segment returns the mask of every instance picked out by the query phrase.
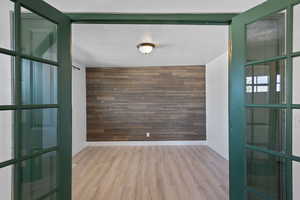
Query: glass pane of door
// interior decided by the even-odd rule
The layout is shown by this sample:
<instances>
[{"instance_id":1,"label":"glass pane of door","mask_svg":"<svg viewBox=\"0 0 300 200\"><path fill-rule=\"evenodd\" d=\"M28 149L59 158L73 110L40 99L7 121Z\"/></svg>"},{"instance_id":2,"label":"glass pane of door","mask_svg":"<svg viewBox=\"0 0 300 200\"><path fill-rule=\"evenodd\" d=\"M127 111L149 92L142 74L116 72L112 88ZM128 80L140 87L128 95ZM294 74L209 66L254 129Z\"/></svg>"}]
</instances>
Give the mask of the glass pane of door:
<instances>
[{"instance_id":1,"label":"glass pane of door","mask_svg":"<svg viewBox=\"0 0 300 200\"><path fill-rule=\"evenodd\" d=\"M286 113L285 109L278 109L275 105L286 104L286 60L277 58L286 54L286 11L282 11L259 19L252 23L246 26L246 50L247 62L259 61L259 63L247 66L245 70L246 91L245 98L245 102L254 106L263 106L260 108L247 108L247 144L255 147L259 149L267 149L272 151L281 152L285 152L286 136ZM267 153L263 153L253 150L248 150L246 155L247 159L247 187L272 199L281 200L285 199L286 195L285 184L285 179L286 173L285 168L284 159ZM274 61L266 62L269 59L274 59ZM263 107L265 105L270 107Z\"/></svg>"},{"instance_id":2,"label":"glass pane of door","mask_svg":"<svg viewBox=\"0 0 300 200\"><path fill-rule=\"evenodd\" d=\"M21 120L19 129L21 134L21 156L26 159L22 162L21 193L22 200L33 200L41 198L45 200L55 190L57 190L57 154L56 152L58 145L57 139L59 135L58 120L59 109L48 107L49 105L54 106L58 104L58 77L57 50L57 25L49 20L42 17L29 10L21 8L22 49L22 53L28 55L32 59L22 58L21 63L21 104L29 106L38 105L42 108L21 110L20 116ZM49 64L48 60L54 61L54 65ZM35 62L36 57L40 60Z\"/></svg>"},{"instance_id":3,"label":"glass pane of door","mask_svg":"<svg viewBox=\"0 0 300 200\"><path fill-rule=\"evenodd\" d=\"M58 95L57 83L58 85L58 80L57 67L47 64L26 59L22 59L22 67L21 71L22 77L22 104L57 104L58 98L57 93Z\"/></svg>"},{"instance_id":4,"label":"glass pane of door","mask_svg":"<svg viewBox=\"0 0 300 200\"><path fill-rule=\"evenodd\" d=\"M45 200L57 200L57 194L55 192L54 194L49 196L50 197L45 198Z\"/></svg>"},{"instance_id":5,"label":"glass pane of door","mask_svg":"<svg viewBox=\"0 0 300 200\"><path fill-rule=\"evenodd\" d=\"M28 55L45 59L53 61L57 61L57 25L49 20L46 19L22 7L22 18L21 22L22 32L22 53Z\"/></svg>"},{"instance_id":6,"label":"glass pane of door","mask_svg":"<svg viewBox=\"0 0 300 200\"><path fill-rule=\"evenodd\" d=\"M38 200L47 199L51 200L62 199L70 200L71 189L70 185L61 182L70 180L71 176L65 177L61 174L71 174L71 162L65 162L71 159L71 149L59 144L69 142L59 133L64 130L64 135L70 135L70 127L67 123L62 127L58 118L64 116L61 120L70 121L72 116L66 114L65 109L71 102L65 100L70 98L70 93L63 90L71 91L71 87L58 87L71 84L70 46L70 21L66 16L43 1L37 1L19 0L15 1L7 0L0 0L0 129L0 200ZM64 159L60 159L65 152L70 152L70 156L66 155ZM58 95L58 88L61 88L61 96ZM69 77L63 80L62 76ZM62 102L65 102L63 107Z\"/></svg>"},{"instance_id":7,"label":"glass pane of door","mask_svg":"<svg viewBox=\"0 0 300 200\"><path fill-rule=\"evenodd\" d=\"M299 79L297 53L299 34L300 26L296 25L299 21L299 9L296 5L293 14L291 9L298 0L293 1L266 1L260 5L245 12L234 18L231 25L232 29L232 63L230 69L230 111L231 159L231 173L233 173L231 180L231 196L236 200L244 199L251 200L261 199L284 200L291 200L293 196L293 187L299 188L292 175L292 163L298 160L300 154L298 132L298 112L300 97ZM299 199L299 197L294 192L294 200ZM294 176L297 171L294 166ZM294 29L294 33L288 32Z\"/></svg>"},{"instance_id":8,"label":"glass pane of door","mask_svg":"<svg viewBox=\"0 0 300 200\"><path fill-rule=\"evenodd\" d=\"M259 147L276 151L281 152L285 151L286 135L286 111L282 109L257 108L256 108L247 109L247 144Z\"/></svg>"},{"instance_id":9,"label":"glass pane of door","mask_svg":"<svg viewBox=\"0 0 300 200\"><path fill-rule=\"evenodd\" d=\"M50 152L38 157L24 161L22 164L22 177L21 181L22 187L22 200L33 200L38 199L57 188L57 179L56 181L57 174L57 156L56 152Z\"/></svg>"},{"instance_id":10,"label":"glass pane of door","mask_svg":"<svg viewBox=\"0 0 300 200\"><path fill-rule=\"evenodd\" d=\"M57 146L58 127L57 116L58 118L58 113L56 108L50 108L46 109L23 110L21 114L21 125L20 130L21 132L22 146L21 148L23 156L35 154L53 147Z\"/></svg>"},{"instance_id":11,"label":"glass pane of door","mask_svg":"<svg viewBox=\"0 0 300 200\"><path fill-rule=\"evenodd\" d=\"M284 160L278 157L263 153L248 150L247 155L247 186L267 195L273 199L279 200L280 199L285 199L285 175Z\"/></svg>"},{"instance_id":12,"label":"glass pane of door","mask_svg":"<svg viewBox=\"0 0 300 200\"><path fill-rule=\"evenodd\" d=\"M253 192L248 192L247 196L247 200L264 200L264 198Z\"/></svg>"},{"instance_id":13,"label":"glass pane of door","mask_svg":"<svg viewBox=\"0 0 300 200\"><path fill-rule=\"evenodd\" d=\"M286 99L285 95L286 81L286 60L280 60L278 61L270 62L252 65L246 67L246 100L248 104L284 104Z\"/></svg>"},{"instance_id":14,"label":"glass pane of door","mask_svg":"<svg viewBox=\"0 0 300 200\"><path fill-rule=\"evenodd\" d=\"M255 21L254 23L248 24L246 28L247 40L247 50L246 48L247 56L247 62L262 60L269 58L285 55L286 49L286 41L285 37L286 23L286 11L281 12L277 13L267 16Z\"/></svg>"}]
</instances>

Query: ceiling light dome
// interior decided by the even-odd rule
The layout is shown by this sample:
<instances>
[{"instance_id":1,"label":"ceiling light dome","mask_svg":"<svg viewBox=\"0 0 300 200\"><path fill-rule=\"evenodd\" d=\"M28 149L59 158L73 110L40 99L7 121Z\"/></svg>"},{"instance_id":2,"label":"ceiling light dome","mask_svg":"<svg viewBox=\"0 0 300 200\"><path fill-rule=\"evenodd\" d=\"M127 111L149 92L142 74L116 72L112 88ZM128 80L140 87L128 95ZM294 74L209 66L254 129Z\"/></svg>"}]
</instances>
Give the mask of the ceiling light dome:
<instances>
[{"instance_id":1,"label":"ceiling light dome","mask_svg":"<svg viewBox=\"0 0 300 200\"><path fill-rule=\"evenodd\" d=\"M141 53L146 54L150 54L153 50L155 48L155 44L151 43L142 43L138 45L137 46L138 49Z\"/></svg>"}]
</instances>

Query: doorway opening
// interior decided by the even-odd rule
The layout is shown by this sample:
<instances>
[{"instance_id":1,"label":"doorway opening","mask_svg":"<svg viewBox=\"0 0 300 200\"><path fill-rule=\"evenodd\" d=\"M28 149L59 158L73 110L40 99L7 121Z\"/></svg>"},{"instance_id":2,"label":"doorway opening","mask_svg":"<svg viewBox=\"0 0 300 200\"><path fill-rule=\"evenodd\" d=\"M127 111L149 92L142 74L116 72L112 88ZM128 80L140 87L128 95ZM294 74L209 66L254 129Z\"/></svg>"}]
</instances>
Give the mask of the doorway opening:
<instances>
[{"instance_id":1,"label":"doorway opening","mask_svg":"<svg viewBox=\"0 0 300 200\"><path fill-rule=\"evenodd\" d=\"M82 68L73 70L73 82L77 82L72 95L76 96L73 103L73 126L77 127L73 135L74 154L80 151L74 158L73 165L73 199L93 198L104 199L118 199L122 197L130 199L196 199L203 194L203 198L223 200L229 199L228 130L228 25L166 25L134 24L73 24L72 28L73 54L74 65ZM153 43L155 47L150 54L142 54L136 46L145 43ZM81 124L86 125L86 132L82 132ZM86 97L85 101L78 102L78 99ZM223 124L219 127L215 127L214 123ZM79 114L86 107L86 112ZM201 183L204 178L207 184ZM192 173L200 170L199 174ZM84 86L79 86L80 81ZM216 38L210 41L210 37Z\"/></svg>"}]
</instances>

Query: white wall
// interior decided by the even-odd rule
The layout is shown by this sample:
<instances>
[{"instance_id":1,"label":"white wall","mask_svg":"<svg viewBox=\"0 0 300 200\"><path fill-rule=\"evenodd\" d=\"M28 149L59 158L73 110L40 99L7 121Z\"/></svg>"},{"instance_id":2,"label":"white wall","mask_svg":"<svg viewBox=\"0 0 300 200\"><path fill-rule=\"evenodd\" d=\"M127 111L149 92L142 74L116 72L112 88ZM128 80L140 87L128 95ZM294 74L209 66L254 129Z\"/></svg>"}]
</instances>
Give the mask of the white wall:
<instances>
[{"instance_id":1,"label":"white wall","mask_svg":"<svg viewBox=\"0 0 300 200\"><path fill-rule=\"evenodd\" d=\"M11 166L7 166L9 167L0 168L0 189L1 199L6 200L12 200L12 181L13 177L12 173L13 168Z\"/></svg>"},{"instance_id":2,"label":"white wall","mask_svg":"<svg viewBox=\"0 0 300 200\"><path fill-rule=\"evenodd\" d=\"M292 26L294 26L293 33L294 37L293 38L293 49L296 53L296 51L300 51L300 36L299 38L300 32L300 4L298 4L298 5L294 7L294 22L293 20L294 25Z\"/></svg>"},{"instance_id":3,"label":"white wall","mask_svg":"<svg viewBox=\"0 0 300 200\"><path fill-rule=\"evenodd\" d=\"M300 57L296 57L298 58L294 58L293 65L293 99L293 103L300 104ZM293 154L297 156L300 156L300 110L296 110L293 114ZM293 44L294 52L299 51L300 51L300 4L295 7L294 12L294 31ZM293 167L293 199L300 199L300 163L298 163L294 162Z\"/></svg>"},{"instance_id":4,"label":"white wall","mask_svg":"<svg viewBox=\"0 0 300 200\"><path fill-rule=\"evenodd\" d=\"M14 4L10 1L4 0L0 0L0 25L1 29L0 40L0 47L3 48L7 49L11 49L12 40L11 36L12 38L11 21L11 13L14 9Z\"/></svg>"},{"instance_id":5,"label":"white wall","mask_svg":"<svg viewBox=\"0 0 300 200\"><path fill-rule=\"evenodd\" d=\"M12 96L13 92L12 78L13 66L13 60L11 56L0 54L0 80L1 84L0 91L0 105L9 105L13 104L13 100ZM13 111L0 111L0 132L1 136L0 145L0 162L6 161L12 159L12 137L13 129L12 131L13 123ZM13 4L9 1L1 1L0 12L0 24L1 28L0 41L0 47L2 48L11 49L12 34L11 30L10 19L10 12L13 11Z\"/></svg>"},{"instance_id":6,"label":"white wall","mask_svg":"<svg viewBox=\"0 0 300 200\"><path fill-rule=\"evenodd\" d=\"M229 158L228 147L228 53L226 52L206 65L206 129L208 146L218 153L227 160Z\"/></svg>"},{"instance_id":7,"label":"white wall","mask_svg":"<svg viewBox=\"0 0 300 200\"><path fill-rule=\"evenodd\" d=\"M13 147L12 147L13 119L13 111L0 111L0 132L1 136L0 145L0 162L6 161L11 159L12 157L12 151ZM12 85L12 68L13 64L10 56L0 54L0 78L1 82L0 93L0 105L9 105L13 104L12 97L13 92Z\"/></svg>"},{"instance_id":8,"label":"white wall","mask_svg":"<svg viewBox=\"0 0 300 200\"><path fill-rule=\"evenodd\" d=\"M9 111L0 111L0 133L1 137L0 142L0 163L12 159L12 148L13 118L13 112ZM12 105L12 78L11 74L12 70L12 62L11 57L2 54L0 57L0 80L1 84L0 91L0 105ZM13 4L9 1L0 1L0 23L1 31L0 38L0 47L2 48L11 49L11 37L12 35L10 23L11 23L10 13L13 9ZM4 168L0 168L0 189L1 199L5 199L9 200L12 199L11 189L12 189L12 167L6 167Z\"/></svg>"},{"instance_id":9,"label":"white wall","mask_svg":"<svg viewBox=\"0 0 300 200\"><path fill-rule=\"evenodd\" d=\"M85 67L83 67L77 64L73 64L82 69L80 70L73 69L72 74L72 110L72 145L72 154L73 156L79 152L85 147L86 141L86 78Z\"/></svg>"},{"instance_id":10,"label":"white wall","mask_svg":"<svg viewBox=\"0 0 300 200\"><path fill-rule=\"evenodd\" d=\"M298 109L297 109L293 111L293 154L297 156L300 156L300 110ZM299 80L300 74L300 57L295 57L293 63L293 103L298 104L300 104L300 78Z\"/></svg>"},{"instance_id":11,"label":"white wall","mask_svg":"<svg viewBox=\"0 0 300 200\"><path fill-rule=\"evenodd\" d=\"M300 110L298 109L297 109L293 111L293 155L298 156L300 156ZM300 78L299 80L300 74L300 57L296 57L298 58L294 58L293 67L294 67L293 72L293 102L299 104L300 102ZM300 199L300 189L299 191L300 183L300 163L295 162L293 166L293 176L294 192L293 190L294 199Z\"/></svg>"},{"instance_id":12,"label":"white wall","mask_svg":"<svg viewBox=\"0 0 300 200\"><path fill-rule=\"evenodd\" d=\"M300 189L299 191L300 183L300 163L298 162L294 162L293 165L293 199L296 200L300 199Z\"/></svg>"}]
</instances>

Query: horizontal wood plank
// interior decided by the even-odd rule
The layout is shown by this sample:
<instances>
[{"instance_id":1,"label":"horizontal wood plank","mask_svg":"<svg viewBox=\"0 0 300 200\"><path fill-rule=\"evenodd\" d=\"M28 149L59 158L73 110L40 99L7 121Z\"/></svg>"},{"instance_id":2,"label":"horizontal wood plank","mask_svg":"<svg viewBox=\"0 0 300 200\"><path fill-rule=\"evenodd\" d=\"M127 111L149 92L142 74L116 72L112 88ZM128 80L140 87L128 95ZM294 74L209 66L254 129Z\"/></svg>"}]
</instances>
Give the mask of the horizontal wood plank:
<instances>
[{"instance_id":1,"label":"horizontal wood plank","mask_svg":"<svg viewBox=\"0 0 300 200\"><path fill-rule=\"evenodd\" d=\"M87 68L86 74L87 78L87 135L88 141L131 141L154 140L206 140L205 125L205 66L176 66L174 67L152 67L130 68ZM150 137L146 137L146 133L150 133Z\"/></svg>"}]
</instances>

